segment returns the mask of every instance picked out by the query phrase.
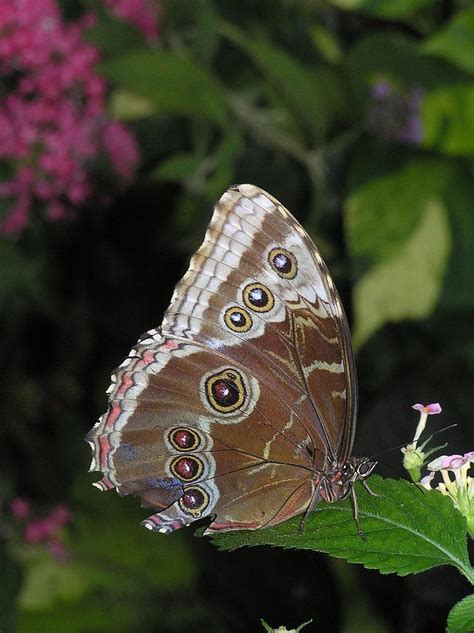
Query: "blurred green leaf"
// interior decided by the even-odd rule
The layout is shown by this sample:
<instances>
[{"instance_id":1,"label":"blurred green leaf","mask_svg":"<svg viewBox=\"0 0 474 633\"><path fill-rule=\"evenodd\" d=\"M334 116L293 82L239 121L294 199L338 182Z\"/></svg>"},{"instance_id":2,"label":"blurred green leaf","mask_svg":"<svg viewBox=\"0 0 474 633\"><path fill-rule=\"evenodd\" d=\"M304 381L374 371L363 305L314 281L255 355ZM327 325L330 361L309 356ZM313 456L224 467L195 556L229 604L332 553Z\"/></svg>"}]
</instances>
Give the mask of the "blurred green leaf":
<instances>
[{"instance_id":1,"label":"blurred green leaf","mask_svg":"<svg viewBox=\"0 0 474 633\"><path fill-rule=\"evenodd\" d=\"M401 576L422 571L442 565L452 564L462 573L474 581L474 571L470 566L466 542L466 523L464 518L454 507L451 500L436 491L422 493L418 487L403 480L396 481L373 476L370 480L370 487L382 497L373 497L361 486L357 485L361 525L366 535L366 540L362 540L357 531L349 498L342 502L328 503L321 502L306 519L304 534L298 531L301 516L273 527L254 531L233 531L212 536L213 541L220 550L232 550L245 546L268 545L321 551L384 573L395 573Z\"/></svg>"},{"instance_id":2,"label":"blurred green leaf","mask_svg":"<svg viewBox=\"0 0 474 633\"><path fill-rule=\"evenodd\" d=\"M41 546L37 548L29 548L30 556L25 557L26 571L25 581L19 597L19 605L22 610L44 610L51 609L56 603L76 601L84 595L88 587L88 583L82 567L74 562L63 563L57 562L45 548Z\"/></svg>"},{"instance_id":3,"label":"blurred green leaf","mask_svg":"<svg viewBox=\"0 0 474 633\"><path fill-rule=\"evenodd\" d=\"M231 130L226 135L217 150L214 159L214 167L213 172L206 186L206 190L209 200L213 203L228 187L233 180L233 176L235 172L235 164L243 144L243 137L238 129Z\"/></svg>"},{"instance_id":4,"label":"blurred green leaf","mask_svg":"<svg viewBox=\"0 0 474 633\"><path fill-rule=\"evenodd\" d=\"M116 56L123 53L128 50L139 47L143 45L143 36L140 31L128 22L116 19L104 14L93 28L85 31L87 39L100 49L106 56Z\"/></svg>"},{"instance_id":5,"label":"blurred green leaf","mask_svg":"<svg viewBox=\"0 0 474 633\"><path fill-rule=\"evenodd\" d=\"M260 69L265 77L275 88L278 94L290 110L302 134L310 133L315 141L321 141L330 125L341 111L345 111L346 105L343 95L340 79L336 73L328 68L320 67L309 68L284 50L266 42L248 39L231 25L226 24L221 27L223 34L240 47L249 55Z\"/></svg>"},{"instance_id":6,"label":"blurred green leaf","mask_svg":"<svg viewBox=\"0 0 474 633\"><path fill-rule=\"evenodd\" d=\"M106 78L130 92L148 99L154 106L156 115L182 115L208 120L220 126L225 126L227 119L227 110L222 89L210 73L187 59L165 51L138 50L102 64L99 68Z\"/></svg>"},{"instance_id":7,"label":"blurred green leaf","mask_svg":"<svg viewBox=\"0 0 474 633\"><path fill-rule=\"evenodd\" d=\"M448 616L448 633L471 633L474 629L474 594L471 594L456 604L451 610Z\"/></svg>"},{"instance_id":8,"label":"blurred green leaf","mask_svg":"<svg viewBox=\"0 0 474 633\"><path fill-rule=\"evenodd\" d=\"M93 487L82 488L78 490L84 510L77 516L76 523L80 535L75 543L73 551L92 575L94 584L106 582L117 583L124 587L128 585L135 590L140 586L145 590L176 590L191 584L196 571L194 558L184 534L176 534L167 539L155 539L153 534L138 524L144 517L144 510L140 508L136 499L132 498L124 499L115 494L102 494Z\"/></svg>"},{"instance_id":9,"label":"blurred green leaf","mask_svg":"<svg viewBox=\"0 0 474 633\"><path fill-rule=\"evenodd\" d=\"M464 170L457 168L446 193L446 200L449 210L450 223L453 237L453 246L441 301L443 307L448 310L473 308L474 304L474 294L472 290L472 262L474 262L474 215L473 211L474 185L471 173L468 169Z\"/></svg>"},{"instance_id":10,"label":"blurred green leaf","mask_svg":"<svg viewBox=\"0 0 474 633\"><path fill-rule=\"evenodd\" d=\"M421 319L430 315L439 300L451 246L451 238L446 209L442 202L434 198L426 201L423 213L417 225L405 242L394 255L371 268L357 283L354 290L354 326L353 343L357 349L380 328L387 322L396 322L408 319Z\"/></svg>"},{"instance_id":11,"label":"blurred green leaf","mask_svg":"<svg viewBox=\"0 0 474 633\"><path fill-rule=\"evenodd\" d=\"M367 13L373 14L379 17L390 19L403 18L411 15L422 8L435 4L435 0L330 0L330 3L339 8L347 10L360 10Z\"/></svg>"},{"instance_id":12,"label":"blurred green leaf","mask_svg":"<svg viewBox=\"0 0 474 633\"><path fill-rule=\"evenodd\" d=\"M0 546L0 582L1 586L0 597L0 626L5 632L15 630L13 624L16 619L16 615L18 602L18 597L22 582L22 572L18 563L11 557L2 543ZM4 497L2 489L2 496Z\"/></svg>"},{"instance_id":13,"label":"blurred green leaf","mask_svg":"<svg viewBox=\"0 0 474 633\"><path fill-rule=\"evenodd\" d=\"M455 15L447 25L424 42L421 46L421 50L433 55L441 57L455 64L468 72L474 72L474 7L467 11Z\"/></svg>"},{"instance_id":14,"label":"blurred green leaf","mask_svg":"<svg viewBox=\"0 0 474 633\"><path fill-rule=\"evenodd\" d=\"M138 95L125 90L118 89L113 91L109 99L109 110L111 115L115 118L123 120L132 120L149 116L154 114L155 110L154 106L150 99Z\"/></svg>"},{"instance_id":15,"label":"blurred green leaf","mask_svg":"<svg viewBox=\"0 0 474 633\"><path fill-rule=\"evenodd\" d=\"M315 47L323 56L328 62L336 64L341 62L344 54L336 35L327 28L321 24L315 24L309 31Z\"/></svg>"},{"instance_id":16,"label":"blurred green leaf","mask_svg":"<svg viewBox=\"0 0 474 633\"><path fill-rule=\"evenodd\" d=\"M460 84L459 85L443 87L426 94L422 102L422 118L424 131L423 138L423 145L428 148L432 148L447 155L464 156L472 156L474 152L474 85Z\"/></svg>"},{"instance_id":17,"label":"blurred green leaf","mask_svg":"<svg viewBox=\"0 0 474 633\"><path fill-rule=\"evenodd\" d=\"M201 155L189 152L182 152L165 159L150 173L150 178L159 180L179 182L185 181L192 174L196 171L203 158Z\"/></svg>"},{"instance_id":18,"label":"blurred green leaf","mask_svg":"<svg viewBox=\"0 0 474 633\"><path fill-rule=\"evenodd\" d=\"M58 632L65 633L93 633L113 631L115 633L128 633L136 630L138 615L134 605L121 601L119 594L112 600L104 599L103 594L89 596L87 602L78 602L60 603L53 609L45 611L27 610L22 611L18 623L18 630L22 633L54 633Z\"/></svg>"},{"instance_id":19,"label":"blurred green leaf","mask_svg":"<svg viewBox=\"0 0 474 633\"><path fill-rule=\"evenodd\" d=\"M448 162L426 159L416 159L384 176L374 178L368 181L351 193L346 203L345 222L346 233L351 253L354 257L365 257L372 263L389 259L398 253L412 233L423 215L429 202L440 200L449 189L455 169Z\"/></svg>"},{"instance_id":20,"label":"blurred green leaf","mask_svg":"<svg viewBox=\"0 0 474 633\"><path fill-rule=\"evenodd\" d=\"M194 49L200 60L207 64L210 63L216 52L219 42L219 16L217 12L215 4L212 0L195 0L191 9L195 11L195 30Z\"/></svg>"},{"instance_id":21,"label":"blurred green leaf","mask_svg":"<svg viewBox=\"0 0 474 633\"><path fill-rule=\"evenodd\" d=\"M75 496L78 509L74 512L69 545L71 560L63 564L56 563L44 548L23 548L19 556L26 560L27 580L22 592L20 621L21 631L27 633L62 630L80 633L110 630L123 632L137 629L140 619L147 620L150 613L165 615L167 596L190 588L196 573L195 560L185 533L161 539L138 525L145 513L135 498L124 499L115 494L105 495L90 486L84 476L78 485ZM60 626L72 614L77 614L77 622L70 626Z\"/></svg>"},{"instance_id":22,"label":"blurred green leaf","mask_svg":"<svg viewBox=\"0 0 474 633\"><path fill-rule=\"evenodd\" d=\"M213 154L204 155L200 152L193 153L185 152L175 155L161 162L151 174L151 178L185 183L188 189L205 195L212 203L227 188L234 172L234 164L242 145L241 131L231 128Z\"/></svg>"}]
</instances>

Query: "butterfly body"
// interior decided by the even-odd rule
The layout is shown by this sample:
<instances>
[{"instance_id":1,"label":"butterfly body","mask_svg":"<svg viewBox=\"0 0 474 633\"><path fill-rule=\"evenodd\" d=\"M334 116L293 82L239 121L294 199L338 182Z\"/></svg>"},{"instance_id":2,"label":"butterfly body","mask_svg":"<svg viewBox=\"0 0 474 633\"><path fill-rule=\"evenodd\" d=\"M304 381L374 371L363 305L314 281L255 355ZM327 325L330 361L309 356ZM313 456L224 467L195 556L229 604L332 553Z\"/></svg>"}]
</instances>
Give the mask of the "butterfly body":
<instances>
[{"instance_id":1,"label":"butterfly body","mask_svg":"<svg viewBox=\"0 0 474 633\"><path fill-rule=\"evenodd\" d=\"M239 185L226 191L217 204L202 246L192 257L188 271L176 287L161 327L145 333L113 374L109 394L109 408L86 437L93 450L92 470L101 470L105 477L95 485L101 489L116 488L119 494L139 494L143 505L156 510L144 523L147 528L167 533L205 516L213 517L208 531L255 529L275 524L313 508L320 499L330 502L351 495L355 479L366 479L374 463L351 457L357 410L356 376L347 323L336 289L322 259L307 233L276 199L253 185Z\"/></svg>"}]
</instances>

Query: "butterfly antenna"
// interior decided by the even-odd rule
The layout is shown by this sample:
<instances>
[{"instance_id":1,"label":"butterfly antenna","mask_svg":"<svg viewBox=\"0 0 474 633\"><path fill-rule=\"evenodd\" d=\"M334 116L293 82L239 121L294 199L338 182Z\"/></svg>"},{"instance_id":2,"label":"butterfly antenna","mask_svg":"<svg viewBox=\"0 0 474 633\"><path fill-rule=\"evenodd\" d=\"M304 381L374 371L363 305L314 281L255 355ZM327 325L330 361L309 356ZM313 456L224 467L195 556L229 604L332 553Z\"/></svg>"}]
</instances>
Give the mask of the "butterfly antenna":
<instances>
[{"instance_id":1,"label":"butterfly antenna","mask_svg":"<svg viewBox=\"0 0 474 633\"><path fill-rule=\"evenodd\" d=\"M404 443L385 450L375 454L366 459L370 461L374 459L378 461L378 456L383 455L388 453L405 447L408 444ZM432 439L433 437L457 426L456 422L439 430L434 432L428 437L428 441Z\"/></svg>"}]
</instances>

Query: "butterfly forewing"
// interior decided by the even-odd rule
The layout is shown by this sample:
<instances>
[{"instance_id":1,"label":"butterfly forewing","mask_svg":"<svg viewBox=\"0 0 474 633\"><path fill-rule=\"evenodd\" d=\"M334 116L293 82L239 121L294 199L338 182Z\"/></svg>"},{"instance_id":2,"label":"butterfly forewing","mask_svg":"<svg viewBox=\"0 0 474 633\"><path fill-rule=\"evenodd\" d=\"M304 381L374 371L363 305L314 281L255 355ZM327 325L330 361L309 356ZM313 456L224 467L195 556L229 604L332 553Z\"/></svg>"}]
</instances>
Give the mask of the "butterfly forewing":
<instances>
[{"instance_id":1,"label":"butterfly forewing","mask_svg":"<svg viewBox=\"0 0 474 633\"><path fill-rule=\"evenodd\" d=\"M187 273L177 285L161 327L147 332L112 376L108 410L87 436L94 453L91 469L103 471L104 477L97 485L102 489L116 487L120 494L138 493L144 506L153 508L155 513L144 522L148 528L169 532L204 516L212 516L210 530L253 529L275 524L302 512L318 499L319 485L325 471L345 463L351 453L355 423L356 380L348 327L337 292L315 245L291 214L275 198L250 184L230 188L218 202L202 245L192 258Z\"/></svg>"}]
</instances>

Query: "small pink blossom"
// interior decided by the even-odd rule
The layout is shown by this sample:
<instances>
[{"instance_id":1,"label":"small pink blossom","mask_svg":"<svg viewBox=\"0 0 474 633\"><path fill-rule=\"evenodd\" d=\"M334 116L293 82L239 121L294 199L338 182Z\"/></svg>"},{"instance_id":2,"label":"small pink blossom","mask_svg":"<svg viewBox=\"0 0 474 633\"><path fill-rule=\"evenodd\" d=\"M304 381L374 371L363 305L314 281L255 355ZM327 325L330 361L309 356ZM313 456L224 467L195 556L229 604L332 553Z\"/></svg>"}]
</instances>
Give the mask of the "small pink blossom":
<instances>
[{"instance_id":1,"label":"small pink blossom","mask_svg":"<svg viewBox=\"0 0 474 633\"><path fill-rule=\"evenodd\" d=\"M133 181L134 172L139 159L139 149L134 139L120 122L116 121L111 121L105 126L103 138L104 147L108 155L113 166L120 177L127 183Z\"/></svg>"},{"instance_id":2,"label":"small pink blossom","mask_svg":"<svg viewBox=\"0 0 474 633\"><path fill-rule=\"evenodd\" d=\"M22 521L26 521L22 529L22 535L24 542L28 545L41 546L46 547L54 558L60 562L64 562L70 558L70 554L63 542L63 528L71 519L71 512L63 503L56 506L45 516L38 517L33 515L31 504L28 500L18 497L11 500L10 507L13 516Z\"/></svg>"},{"instance_id":3,"label":"small pink blossom","mask_svg":"<svg viewBox=\"0 0 474 633\"><path fill-rule=\"evenodd\" d=\"M69 510L66 506L62 505L57 505L53 510L49 516L49 520L57 527L61 527L67 523L71 520L71 514Z\"/></svg>"},{"instance_id":4,"label":"small pink blossom","mask_svg":"<svg viewBox=\"0 0 474 633\"><path fill-rule=\"evenodd\" d=\"M431 471L448 470L454 471L460 469L468 463L474 462L474 452L470 452L463 455L456 454L448 456L444 455L440 456L434 460L427 464L427 468Z\"/></svg>"},{"instance_id":5,"label":"small pink blossom","mask_svg":"<svg viewBox=\"0 0 474 633\"><path fill-rule=\"evenodd\" d=\"M461 455L457 454L451 455L442 455L430 462L427 466L431 473L423 478L420 483L429 490L432 489L432 481L439 472L443 481L438 481L434 489L451 498L456 508L466 517L468 530L470 534L474 537L474 478L468 475L472 463L474 463L474 450Z\"/></svg>"},{"instance_id":6,"label":"small pink blossom","mask_svg":"<svg viewBox=\"0 0 474 633\"><path fill-rule=\"evenodd\" d=\"M429 490L431 489L431 483L434 477L435 477L435 473L434 472L430 472L429 474L423 477L420 481L420 485Z\"/></svg>"},{"instance_id":7,"label":"small pink blossom","mask_svg":"<svg viewBox=\"0 0 474 633\"><path fill-rule=\"evenodd\" d=\"M123 182L128 185L133 178L139 154L138 147L127 129L117 122L116 138L110 139L109 126L113 125L106 116L106 82L95 70L100 58L99 50L84 39L84 30L92 25L94 18L86 15L80 22L66 23L61 17L57 0L0 0L0 74L7 78L9 90L0 104L0 160L8 161L11 172L0 187L0 198L6 199L10 207L0 226L0 233L18 233L27 226L32 209L38 204L45 210L46 217L54 221L73 217L75 208L91 201L94 192L90 174L92 162L104 154Z\"/></svg>"},{"instance_id":8,"label":"small pink blossom","mask_svg":"<svg viewBox=\"0 0 474 633\"><path fill-rule=\"evenodd\" d=\"M158 0L104 0L104 2L118 17L132 24L142 31L146 38L152 43L157 41L159 36L158 27L158 22L161 12L161 6Z\"/></svg>"},{"instance_id":9,"label":"small pink blossom","mask_svg":"<svg viewBox=\"0 0 474 633\"><path fill-rule=\"evenodd\" d=\"M419 411L420 415L414 436L411 442L401 449L404 456L403 461L403 466L408 472L415 483L419 482L421 475L421 468L429 456L438 450L439 446L425 451L425 448L429 442L430 438L426 439L419 447L418 443L426 426L429 415L433 415L441 413L442 409L439 403L433 403L428 405L418 404L412 405L413 409Z\"/></svg>"},{"instance_id":10,"label":"small pink blossom","mask_svg":"<svg viewBox=\"0 0 474 633\"><path fill-rule=\"evenodd\" d=\"M441 405L438 403L431 403L433 404L426 405L418 404L412 405L412 408L428 415L433 415L441 413L442 411Z\"/></svg>"},{"instance_id":11,"label":"small pink blossom","mask_svg":"<svg viewBox=\"0 0 474 633\"><path fill-rule=\"evenodd\" d=\"M30 544L39 543L44 541L51 537L57 527L47 518L30 521L27 525L26 524L24 535L26 542Z\"/></svg>"},{"instance_id":12,"label":"small pink blossom","mask_svg":"<svg viewBox=\"0 0 474 633\"><path fill-rule=\"evenodd\" d=\"M31 505L29 501L23 498L17 497L12 500L10 504L10 508L11 512L15 518L20 519L26 519L30 515L31 509Z\"/></svg>"}]
</instances>

